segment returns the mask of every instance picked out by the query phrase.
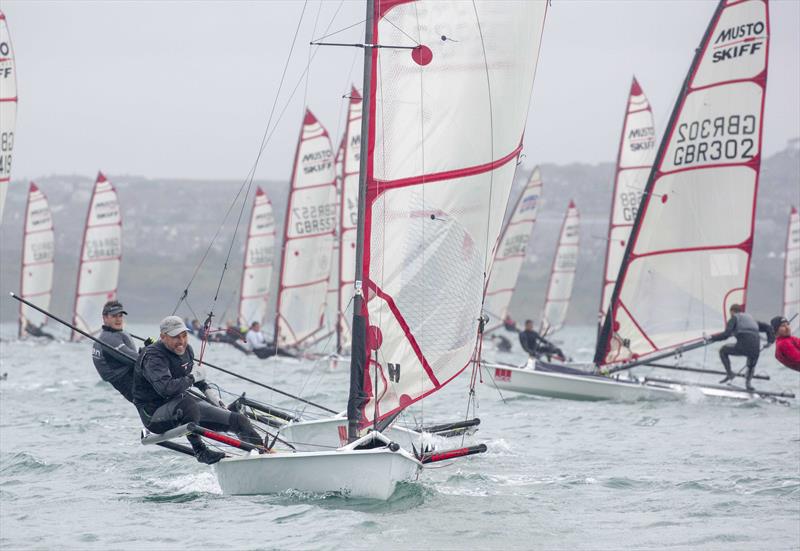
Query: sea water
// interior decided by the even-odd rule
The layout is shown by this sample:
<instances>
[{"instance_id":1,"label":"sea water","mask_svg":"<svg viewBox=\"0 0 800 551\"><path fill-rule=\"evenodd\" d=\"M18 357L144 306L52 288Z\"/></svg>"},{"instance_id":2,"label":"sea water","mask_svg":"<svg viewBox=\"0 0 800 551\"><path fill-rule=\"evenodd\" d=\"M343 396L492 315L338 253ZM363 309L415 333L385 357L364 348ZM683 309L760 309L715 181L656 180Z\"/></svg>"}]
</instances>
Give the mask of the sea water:
<instances>
[{"instance_id":1,"label":"sea water","mask_svg":"<svg viewBox=\"0 0 800 551\"><path fill-rule=\"evenodd\" d=\"M5 549L455 549L800 549L800 407L757 400L740 402L703 398L695 393L678 402L577 402L498 392L487 377L476 385L475 413L481 418L480 430L469 443L486 442L488 453L429 466L416 482L401 484L388 503L331 495L223 496L211 468L181 454L139 443L140 422L134 409L106 383L100 382L90 360L89 343L16 341L13 326L3 325L0 346L0 371L9 374L0 384L0 548ZM332 367L326 362L276 362L247 357L229 346L218 344L206 351L207 360L337 410L345 407L349 373L346 366ZM470 370L421 404L405 421L431 423L459 420L473 413L468 401ZM772 376L758 386L800 392L800 375L778 365L769 349L762 356L758 371ZM293 405L276 394L209 369L209 378L228 390L268 402ZM593 328L565 330L560 339L565 349L578 358L591 358ZM486 352L485 357L523 364L523 355ZM692 357L692 362L716 366L714 350ZM701 375L681 374L686 381L700 381ZM144 335L153 327L136 327Z\"/></svg>"}]
</instances>

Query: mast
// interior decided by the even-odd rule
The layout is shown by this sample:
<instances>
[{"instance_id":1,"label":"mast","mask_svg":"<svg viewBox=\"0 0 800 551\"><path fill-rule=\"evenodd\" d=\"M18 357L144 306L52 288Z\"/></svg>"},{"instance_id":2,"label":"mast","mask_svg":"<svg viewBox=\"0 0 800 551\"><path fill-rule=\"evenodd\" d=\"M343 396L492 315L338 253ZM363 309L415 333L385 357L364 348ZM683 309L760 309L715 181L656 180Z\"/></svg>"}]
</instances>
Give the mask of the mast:
<instances>
[{"instance_id":1,"label":"mast","mask_svg":"<svg viewBox=\"0 0 800 551\"><path fill-rule=\"evenodd\" d=\"M18 98L16 78L16 65L7 22L4 12L0 11L0 221L2 221L4 206L11 173L13 151L15 140L15 129Z\"/></svg>"},{"instance_id":2,"label":"mast","mask_svg":"<svg viewBox=\"0 0 800 551\"><path fill-rule=\"evenodd\" d=\"M733 3L720 0L693 59L660 144L628 242L595 353L595 365L628 362L669 349L683 349L703 340L703 336L725 326L729 305L745 302L755 218L754 214L760 164L761 137L766 84L769 25L767 0L741 0Z\"/></svg>"},{"instance_id":3,"label":"mast","mask_svg":"<svg viewBox=\"0 0 800 551\"><path fill-rule=\"evenodd\" d=\"M348 443L358 438L360 418L360 409L366 397L363 391L364 372L367 361L366 338L366 321L362 311L363 305L362 282L364 268L363 255L364 251L366 198L367 193L369 148L371 144L370 123L373 116L374 107L372 102L374 90L372 85L374 25L374 0L366 0L365 37L362 95L362 111L359 168L359 177L354 277L353 316L352 321L350 386L347 409L348 425Z\"/></svg>"}]
</instances>

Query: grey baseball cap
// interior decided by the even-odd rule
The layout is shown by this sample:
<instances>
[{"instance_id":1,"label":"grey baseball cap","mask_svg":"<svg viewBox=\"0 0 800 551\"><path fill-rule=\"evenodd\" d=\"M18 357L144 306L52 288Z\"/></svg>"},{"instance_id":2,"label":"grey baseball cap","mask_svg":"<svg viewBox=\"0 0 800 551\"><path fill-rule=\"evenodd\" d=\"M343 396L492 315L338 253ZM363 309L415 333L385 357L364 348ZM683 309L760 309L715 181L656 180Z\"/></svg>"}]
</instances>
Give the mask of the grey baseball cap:
<instances>
[{"instance_id":1,"label":"grey baseball cap","mask_svg":"<svg viewBox=\"0 0 800 551\"><path fill-rule=\"evenodd\" d=\"M124 309L123 305L119 301L113 300L105 303L102 312L103 315L112 315L123 314L127 315L127 313Z\"/></svg>"},{"instance_id":2,"label":"grey baseball cap","mask_svg":"<svg viewBox=\"0 0 800 551\"><path fill-rule=\"evenodd\" d=\"M160 333L173 337L175 337L184 332L188 331L188 329L181 318L177 316L169 316L160 321Z\"/></svg>"}]
</instances>

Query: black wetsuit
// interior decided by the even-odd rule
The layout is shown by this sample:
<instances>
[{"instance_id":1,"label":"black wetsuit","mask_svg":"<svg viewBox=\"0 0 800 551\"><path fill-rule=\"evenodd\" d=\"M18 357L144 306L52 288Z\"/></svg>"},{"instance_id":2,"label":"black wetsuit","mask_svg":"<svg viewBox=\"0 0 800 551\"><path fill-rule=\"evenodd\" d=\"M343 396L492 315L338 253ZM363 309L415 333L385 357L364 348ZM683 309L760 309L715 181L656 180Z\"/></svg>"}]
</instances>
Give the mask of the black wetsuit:
<instances>
[{"instance_id":1,"label":"black wetsuit","mask_svg":"<svg viewBox=\"0 0 800 551\"><path fill-rule=\"evenodd\" d=\"M502 352L510 352L512 348L511 342L506 338L500 335L493 335L492 338L493 340L497 340L497 349Z\"/></svg>"},{"instance_id":2,"label":"black wetsuit","mask_svg":"<svg viewBox=\"0 0 800 551\"><path fill-rule=\"evenodd\" d=\"M557 347L542 337L535 330L524 330L519 333L520 343L522 347L530 356L538 358L543 355L547 356L549 361L552 355L564 358L563 352Z\"/></svg>"},{"instance_id":3,"label":"black wetsuit","mask_svg":"<svg viewBox=\"0 0 800 551\"><path fill-rule=\"evenodd\" d=\"M92 349L92 359L95 367L102 380L108 382L130 402L133 402L132 386L133 382L133 373L137 355L137 351L134 342L128 333L103 325L101 333L97 339L108 345L111 349L95 342Z\"/></svg>"},{"instance_id":4,"label":"black wetsuit","mask_svg":"<svg viewBox=\"0 0 800 551\"><path fill-rule=\"evenodd\" d=\"M47 338L51 340L55 340L54 336L46 332L42 329L43 325L37 326L30 323L26 323L25 328L25 332L30 335L34 337L42 337Z\"/></svg>"},{"instance_id":5,"label":"black wetsuit","mask_svg":"<svg viewBox=\"0 0 800 551\"><path fill-rule=\"evenodd\" d=\"M764 331L770 344L775 341L775 335L771 326L765 323L756 321L750 314L744 312L734 314L728 322L725 331L711 337L712 342L724 340L732 336L736 337L736 343L723 345L719 351L720 359L728 375L726 379L730 380L733 376L729 356L745 356L747 360L747 386L749 387L760 353L760 340L759 333Z\"/></svg>"},{"instance_id":6,"label":"black wetsuit","mask_svg":"<svg viewBox=\"0 0 800 551\"><path fill-rule=\"evenodd\" d=\"M193 386L204 392L209 387L205 380L195 381L192 371L194 366L193 349L189 345L183 355L178 355L167 348L161 340L144 349L136 362L133 381L133 398L141 419L145 426L154 433L161 433L186 423L195 422L211 430L234 432L244 441L254 444L263 444L261 438L244 415L226 410L195 398L186 392ZM188 438L196 451L202 444L199 436L190 434Z\"/></svg>"}]
</instances>

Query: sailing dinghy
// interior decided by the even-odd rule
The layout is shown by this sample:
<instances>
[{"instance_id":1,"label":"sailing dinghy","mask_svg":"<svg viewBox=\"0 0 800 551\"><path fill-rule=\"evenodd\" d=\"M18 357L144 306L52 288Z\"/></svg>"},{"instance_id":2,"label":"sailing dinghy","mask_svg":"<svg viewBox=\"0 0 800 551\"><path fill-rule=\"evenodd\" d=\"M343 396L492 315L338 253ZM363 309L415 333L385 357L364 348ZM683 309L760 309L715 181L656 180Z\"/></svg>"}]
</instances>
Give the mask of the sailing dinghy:
<instances>
[{"instance_id":1,"label":"sailing dinghy","mask_svg":"<svg viewBox=\"0 0 800 551\"><path fill-rule=\"evenodd\" d=\"M574 283L579 250L579 225L580 221L579 212L574 202L570 199L562 224L557 248L551 270L540 326L540 335L545 336L550 335L561 329L565 322Z\"/></svg>"},{"instance_id":2,"label":"sailing dinghy","mask_svg":"<svg viewBox=\"0 0 800 551\"><path fill-rule=\"evenodd\" d=\"M448 1L414 0L376 3L367 2L362 136L360 162L351 356L351 387L348 405L348 445L329 452L249 455L222 459L215 468L224 493L272 493L292 489L307 492L339 492L356 497L389 498L398 482L415 478L425 463L486 451L484 446L427 454L410 454L380 432L410 405L435 392L477 360L482 299L493 246L498 238L522 140L546 9L546 2Z\"/></svg>"},{"instance_id":3,"label":"sailing dinghy","mask_svg":"<svg viewBox=\"0 0 800 551\"><path fill-rule=\"evenodd\" d=\"M116 298L122 250L122 218L117 193L110 181L100 171L95 182L84 229L78 274L78 279L75 298L73 324L82 330L92 335L99 333L102 325L101 311L105 302ZM74 330L70 338L74 342L83 338Z\"/></svg>"},{"instance_id":4,"label":"sailing dinghy","mask_svg":"<svg viewBox=\"0 0 800 551\"><path fill-rule=\"evenodd\" d=\"M767 0L719 1L686 78L655 159L623 253L598 338L593 365L589 371L539 362L535 370L493 365L497 387L542 395L585 400L663 398L680 397L692 386L704 395L743 399L758 397L794 398L792 393L749 391L739 386L684 382L651 376L622 378L622 373L638 365L693 372L725 374L710 370L661 364L657 362L708 345L708 336L724 330L730 305L745 303L753 235L755 209L761 156L762 126L768 59L769 24ZM622 148L635 144L623 129Z\"/></svg>"},{"instance_id":5,"label":"sailing dinghy","mask_svg":"<svg viewBox=\"0 0 800 551\"><path fill-rule=\"evenodd\" d=\"M20 277L20 296L30 302L45 310L49 309L52 293L55 243L52 215L46 196L32 181L29 187L25 216L22 251L22 263ZM19 318L19 337L24 337L29 331L41 328L47 321L47 316L32 308L20 303Z\"/></svg>"},{"instance_id":6,"label":"sailing dinghy","mask_svg":"<svg viewBox=\"0 0 800 551\"><path fill-rule=\"evenodd\" d=\"M484 335L500 328L509 312L509 308L526 255L541 202L542 184L539 167L535 167L526 185L521 192L495 249L491 273L485 295L484 311L488 319L484 331Z\"/></svg>"},{"instance_id":7,"label":"sailing dinghy","mask_svg":"<svg viewBox=\"0 0 800 551\"><path fill-rule=\"evenodd\" d=\"M797 334L800 329L800 216L796 207L792 207L790 212L786 243L784 275L783 315L790 323L793 334Z\"/></svg>"},{"instance_id":8,"label":"sailing dinghy","mask_svg":"<svg viewBox=\"0 0 800 551\"><path fill-rule=\"evenodd\" d=\"M274 216L271 203L265 192L258 186L253 203L245 249L243 268L241 281L238 319L240 324L248 327L254 322L263 323L267 311L270 288L272 280L275 234Z\"/></svg>"},{"instance_id":9,"label":"sailing dinghy","mask_svg":"<svg viewBox=\"0 0 800 551\"><path fill-rule=\"evenodd\" d=\"M16 77L16 64L7 22L4 12L0 11L0 223L2 219L4 206L10 180L14 144L17 106L18 99Z\"/></svg>"}]
</instances>

